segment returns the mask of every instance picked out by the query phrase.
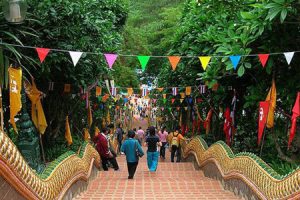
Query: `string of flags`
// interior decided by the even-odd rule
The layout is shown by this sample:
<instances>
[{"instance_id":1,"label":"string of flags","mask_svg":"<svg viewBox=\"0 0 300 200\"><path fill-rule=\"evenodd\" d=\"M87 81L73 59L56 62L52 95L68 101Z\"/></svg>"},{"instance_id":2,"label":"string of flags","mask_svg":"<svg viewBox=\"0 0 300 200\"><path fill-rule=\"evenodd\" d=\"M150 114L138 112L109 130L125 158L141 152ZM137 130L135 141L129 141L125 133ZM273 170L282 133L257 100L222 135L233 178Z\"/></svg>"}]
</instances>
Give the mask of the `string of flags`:
<instances>
[{"instance_id":1,"label":"string of flags","mask_svg":"<svg viewBox=\"0 0 300 200\"><path fill-rule=\"evenodd\" d=\"M182 58L197 58L199 59L203 69L206 70L213 57L214 58L221 58L225 57L229 58L233 66L234 70L236 70L242 57L258 57L259 60L263 68L265 67L270 56L271 55L284 55L284 56L289 66L295 54L296 53L300 52L300 51L284 52L279 53L257 54L241 55L221 56L217 55L207 56L158 56L136 55L126 55L111 53L98 53L92 52L72 51L57 49L44 48L29 46L25 46L13 44L5 43L0 43L0 44L5 45L17 47L35 49L38 55L40 62L43 63L48 55L52 51L63 52L67 52L70 56L74 66L75 67L84 53L87 54L100 55L104 56L105 59L109 68L111 70L118 57L136 57L140 63L143 72L145 70L148 63L151 58L168 58L170 64L173 71L175 71Z\"/></svg>"}]
</instances>

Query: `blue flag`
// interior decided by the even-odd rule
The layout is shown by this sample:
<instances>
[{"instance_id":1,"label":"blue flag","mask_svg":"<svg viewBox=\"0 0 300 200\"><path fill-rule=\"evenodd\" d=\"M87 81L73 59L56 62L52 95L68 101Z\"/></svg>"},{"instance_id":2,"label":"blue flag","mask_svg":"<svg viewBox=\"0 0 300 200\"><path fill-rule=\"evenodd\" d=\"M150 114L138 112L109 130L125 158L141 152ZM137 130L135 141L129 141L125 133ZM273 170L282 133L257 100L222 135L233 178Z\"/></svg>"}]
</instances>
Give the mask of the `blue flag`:
<instances>
[{"instance_id":1,"label":"blue flag","mask_svg":"<svg viewBox=\"0 0 300 200\"><path fill-rule=\"evenodd\" d=\"M241 58L241 56L230 56L230 59L233 65L233 67L236 71L237 68L237 64L238 65Z\"/></svg>"}]
</instances>

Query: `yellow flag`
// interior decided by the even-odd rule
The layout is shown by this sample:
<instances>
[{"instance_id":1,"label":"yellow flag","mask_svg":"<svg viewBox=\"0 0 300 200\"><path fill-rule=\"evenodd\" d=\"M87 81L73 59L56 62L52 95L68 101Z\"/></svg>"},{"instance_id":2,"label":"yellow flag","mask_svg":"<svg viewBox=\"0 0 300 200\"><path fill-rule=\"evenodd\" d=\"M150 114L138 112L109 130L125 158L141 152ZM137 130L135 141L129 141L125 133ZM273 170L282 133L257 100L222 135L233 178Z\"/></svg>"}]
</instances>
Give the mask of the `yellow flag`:
<instances>
[{"instance_id":1,"label":"yellow flag","mask_svg":"<svg viewBox=\"0 0 300 200\"><path fill-rule=\"evenodd\" d=\"M211 59L211 57L209 56L202 56L204 57L199 57L201 63L204 70L206 70L207 67Z\"/></svg>"},{"instance_id":2,"label":"yellow flag","mask_svg":"<svg viewBox=\"0 0 300 200\"><path fill-rule=\"evenodd\" d=\"M102 88L98 86L96 86L96 97L100 96L102 92Z\"/></svg>"},{"instance_id":3,"label":"yellow flag","mask_svg":"<svg viewBox=\"0 0 300 200\"><path fill-rule=\"evenodd\" d=\"M93 122L92 113L91 107L89 102L88 111L88 125L90 128Z\"/></svg>"},{"instance_id":4,"label":"yellow flag","mask_svg":"<svg viewBox=\"0 0 300 200\"><path fill-rule=\"evenodd\" d=\"M133 88L127 88L128 96L132 96L133 92Z\"/></svg>"},{"instance_id":5,"label":"yellow flag","mask_svg":"<svg viewBox=\"0 0 300 200\"><path fill-rule=\"evenodd\" d=\"M84 139L85 141L89 141L91 137L90 136L89 131L88 133L88 129L85 128L84 131Z\"/></svg>"},{"instance_id":6,"label":"yellow flag","mask_svg":"<svg viewBox=\"0 0 300 200\"><path fill-rule=\"evenodd\" d=\"M98 127L96 125L95 129L94 136L98 136L100 131Z\"/></svg>"},{"instance_id":7,"label":"yellow flag","mask_svg":"<svg viewBox=\"0 0 300 200\"><path fill-rule=\"evenodd\" d=\"M16 69L11 67L10 66L8 70L9 76L9 81L10 103L10 122L12 125L15 131L18 132L17 129L14 118L22 108L21 97L21 91L22 85L21 81L22 77L22 71L20 67L20 69Z\"/></svg>"},{"instance_id":8,"label":"yellow flag","mask_svg":"<svg viewBox=\"0 0 300 200\"><path fill-rule=\"evenodd\" d=\"M185 93L180 93L181 97L181 99L184 99L185 97Z\"/></svg>"},{"instance_id":9,"label":"yellow flag","mask_svg":"<svg viewBox=\"0 0 300 200\"><path fill-rule=\"evenodd\" d=\"M45 131L47 127L47 123L43 109L41 102L42 92L40 92L37 88L35 83L33 79L32 80L32 86L26 79L24 82L25 91L27 95L31 101L32 107L31 112L32 120L36 128L38 129L39 133L44 134Z\"/></svg>"},{"instance_id":10,"label":"yellow flag","mask_svg":"<svg viewBox=\"0 0 300 200\"><path fill-rule=\"evenodd\" d=\"M275 82L273 79L272 84L272 86L270 90L266 99L266 101L270 101L270 105L269 110L267 121L267 128L271 128L274 127L274 113L276 106L276 96L277 98L276 89Z\"/></svg>"},{"instance_id":11,"label":"yellow flag","mask_svg":"<svg viewBox=\"0 0 300 200\"><path fill-rule=\"evenodd\" d=\"M186 95L191 95L191 89L192 91L191 87L186 87Z\"/></svg>"},{"instance_id":12,"label":"yellow flag","mask_svg":"<svg viewBox=\"0 0 300 200\"><path fill-rule=\"evenodd\" d=\"M164 89L165 88L157 88L157 91L158 89L161 93Z\"/></svg>"},{"instance_id":13,"label":"yellow flag","mask_svg":"<svg viewBox=\"0 0 300 200\"><path fill-rule=\"evenodd\" d=\"M66 117L65 130L65 138L67 141L69 147L72 143L72 138L70 129L68 116Z\"/></svg>"}]
</instances>

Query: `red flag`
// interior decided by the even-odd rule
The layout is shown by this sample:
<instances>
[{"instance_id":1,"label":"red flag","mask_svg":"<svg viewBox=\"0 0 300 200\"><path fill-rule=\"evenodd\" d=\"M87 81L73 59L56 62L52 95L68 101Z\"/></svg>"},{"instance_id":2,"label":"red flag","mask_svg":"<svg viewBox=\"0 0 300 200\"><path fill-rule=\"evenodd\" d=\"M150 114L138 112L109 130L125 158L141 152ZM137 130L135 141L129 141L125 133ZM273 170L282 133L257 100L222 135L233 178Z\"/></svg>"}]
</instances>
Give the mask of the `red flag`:
<instances>
[{"instance_id":1,"label":"red flag","mask_svg":"<svg viewBox=\"0 0 300 200\"><path fill-rule=\"evenodd\" d=\"M44 48L36 48L36 50L37 52L41 63L43 63L43 62L50 51L50 49Z\"/></svg>"},{"instance_id":2,"label":"red flag","mask_svg":"<svg viewBox=\"0 0 300 200\"><path fill-rule=\"evenodd\" d=\"M172 100L171 98L172 104L176 101L175 100L173 97Z\"/></svg>"},{"instance_id":3,"label":"red flag","mask_svg":"<svg viewBox=\"0 0 300 200\"><path fill-rule=\"evenodd\" d=\"M261 103L260 101L259 107L259 111L258 128L258 145L260 144L263 133L266 123L268 117L270 102L268 101L262 101Z\"/></svg>"},{"instance_id":4,"label":"red flag","mask_svg":"<svg viewBox=\"0 0 300 200\"><path fill-rule=\"evenodd\" d=\"M230 116L230 109L228 108L226 108L226 110L224 114L225 121L224 123L223 130L226 136L226 141L227 145L230 145L230 137L232 125L232 118Z\"/></svg>"},{"instance_id":5,"label":"red flag","mask_svg":"<svg viewBox=\"0 0 300 200\"><path fill-rule=\"evenodd\" d=\"M269 54L258 54L259 58L260 61L263 67L265 67L266 64L268 60L269 56Z\"/></svg>"},{"instance_id":6,"label":"red flag","mask_svg":"<svg viewBox=\"0 0 300 200\"><path fill-rule=\"evenodd\" d=\"M294 106L292 111L293 113L291 121L292 121L292 126L290 130L289 142L288 143L288 147L289 149L294 138L296 132L297 122L297 117L299 117L300 115L300 92L298 92L297 98Z\"/></svg>"}]
</instances>

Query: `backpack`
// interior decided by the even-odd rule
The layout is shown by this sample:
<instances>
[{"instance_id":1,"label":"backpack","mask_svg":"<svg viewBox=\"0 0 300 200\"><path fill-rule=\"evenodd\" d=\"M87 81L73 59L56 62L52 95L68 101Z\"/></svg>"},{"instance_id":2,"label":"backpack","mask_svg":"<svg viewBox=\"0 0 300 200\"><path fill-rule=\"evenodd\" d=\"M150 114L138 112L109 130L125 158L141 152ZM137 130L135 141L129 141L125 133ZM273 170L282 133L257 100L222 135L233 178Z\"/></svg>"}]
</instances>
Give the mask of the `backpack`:
<instances>
[{"instance_id":1,"label":"backpack","mask_svg":"<svg viewBox=\"0 0 300 200\"><path fill-rule=\"evenodd\" d=\"M171 143L172 146L177 146L178 148L179 145L178 138L177 138L179 134L178 132L176 136L175 136L173 132L173 135Z\"/></svg>"}]
</instances>

